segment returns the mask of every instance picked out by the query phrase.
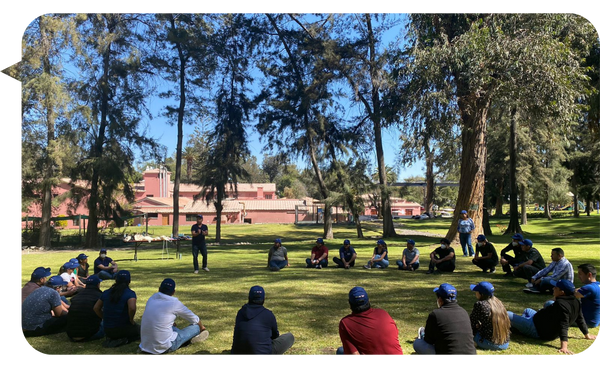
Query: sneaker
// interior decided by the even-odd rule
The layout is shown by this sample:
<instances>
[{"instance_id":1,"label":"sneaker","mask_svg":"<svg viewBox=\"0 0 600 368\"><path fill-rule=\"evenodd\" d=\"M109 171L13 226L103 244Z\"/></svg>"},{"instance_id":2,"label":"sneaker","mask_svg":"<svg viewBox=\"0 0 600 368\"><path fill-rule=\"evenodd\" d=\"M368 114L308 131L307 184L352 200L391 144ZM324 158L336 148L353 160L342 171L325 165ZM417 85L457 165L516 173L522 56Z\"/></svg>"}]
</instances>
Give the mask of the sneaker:
<instances>
[{"instance_id":1,"label":"sneaker","mask_svg":"<svg viewBox=\"0 0 600 368\"><path fill-rule=\"evenodd\" d=\"M487 273L488 269L482 269L482 271L483 273Z\"/></svg>"},{"instance_id":2,"label":"sneaker","mask_svg":"<svg viewBox=\"0 0 600 368\"><path fill-rule=\"evenodd\" d=\"M363 266L365 269L371 269L371 266L367 264Z\"/></svg>"},{"instance_id":3,"label":"sneaker","mask_svg":"<svg viewBox=\"0 0 600 368\"><path fill-rule=\"evenodd\" d=\"M529 282L524 286L527 288L532 288L533 286L534 285L530 282Z\"/></svg>"},{"instance_id":4,"label":"sneaker","mask_svg":"<svg viewBox=\"0 0 600 368\"><path fill-rule=\"evenodd\" d=\"M209 337L209 333L208 330L204 329L206 330L201 331L199 335L197 335L190 340L190 344L191 342L192 344L204 341Z\"/></svg>"},{"instance_id":5,"label":"sneaker","mask_svg":"<svg viewBox=\"0 0 600 368\"><path fill-rule=\"evenodd\" d=\"M432 274L433 272L433 270L429 270L425 273L428 274Z\"/></svg>"},{"instance_id":6,"label":"sneaker","mask_svg":"<svg viewBox=\"0 0 600 368\"><path fill-rule=\"evenodd\" d=\"M525 288L522 290L526 293L532 293L539 294L540 292L540 291L534 288Z\"/></svg>"},{"instance_id":7,"label":"sneaker","mask_svg":"<svg viewBox=\"0 0 600 368\"><path fill-rule=\"evenodd\" d=\"M425 328L423 327L419 327L418 332L418 337L416 338L420 339L423 339L425 335Z\"/></svg>"},{"instance_id":8,"label":"sneaker","mask_svg":"<svg viewBox=\"0 0 600 368\"><path fill-rule=\"evenodd\" d=\"M278 271L281 270L277 267L270 267L270 270L273 271Z\"/></svg>"},{"instance_id":9,"label":"sneaker","mask_svg":"<svg viewBox=\"0 0 600 368\"><path fill-rule=\"evenodd\" d=\"M194 270L194 274L198 274L200 272L198 270Z\"/></svg>"},{"instance_id":10,"label":"sneaker","mask_svg":"<svg viewBox=\"0 0 600 368\"><path fill-rule=\"evenodd\" d=\"M496 271L496 269L495 268L491 268L489 272L491 274L495 273Z\"/></svg>"},{"instance_id":11,"label":"sneaker","mask_svg":"<svg viewBox=\"0 0 600 368\"><path fill-rule=\"evenodd\" d=\"M204 267L201 269L207 272L209 272L209 269L206 267Z\"/></svg>"},{"instance_id":12,"label":"sneaker","mask_svg":"<svg viewBox=\"0 0 600 368\"><path fill-rule=\"evenodd\" d=\"M469 255L465 254L464 253L463 257L469 257Z\"/></svg>"},{"instance_id":13,"label":"sneaker","mask_svg":"<svg viewBox=\"0 0 600 368\"><path fill-rule=\"evenodd\" d=\"M110 348L118 347L126 344L129 342L127 338L114 339L106 338L106 339L102 344L103 347Z\"/></svg>"},{"instance_id":14,"label":"sneaker","mask_svg":"<svg viewBox=\"0 0 600 368\"><path fill-rule=\"evenodd\" d=\"M315 269L320 269L323 267L319 264L318 263L315 267Z\"/></svg>"}]
</instances>

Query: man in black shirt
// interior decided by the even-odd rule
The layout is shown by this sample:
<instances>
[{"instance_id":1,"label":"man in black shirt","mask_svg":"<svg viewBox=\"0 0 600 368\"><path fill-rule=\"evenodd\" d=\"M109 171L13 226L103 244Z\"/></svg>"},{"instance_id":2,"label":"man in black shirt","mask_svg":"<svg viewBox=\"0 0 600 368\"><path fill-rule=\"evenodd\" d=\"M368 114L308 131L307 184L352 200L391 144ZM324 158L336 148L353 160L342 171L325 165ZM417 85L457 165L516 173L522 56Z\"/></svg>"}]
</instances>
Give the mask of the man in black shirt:
<instances>
[{"instance_id":1,"label":"man in black shirt","mask_svg":"<svg viewBox=\"0 0 600 368\"><path fill-rule=\"evenodd\" d=\"M573 354L568 348L568 335L569 327L575 322L587 340L593 340L597 337L588 333L588 329L582 314L581 305L580 301L574 297L575 287L571 281L562 279L557 281L550 281L553 285L554 302L549 303L544 308L537 312L530 308L526 308L522 316L517 315L510 311L507 312L511 322L511 326L523 334L531 337L547 341L555 340L558 336L561 342L561 346L558 353Z\"/></svg>"},{"instance_id":2,"label":"man in black shirt","mask_svg":"<svg viewBox=\"0 0 600 368\"><path fill-rule=\"evenodd\" d=\"M513 276L511 266L516 264L516 260L522 252L519 242L524 240L523 236L519 233L515 233L512 237L512 242L502 249L500 253L500 261L503 270L506 274L503 276ZM513 250L514 257L507 254L507 253Z\"/></svg>"},{"instance_id":3,"label":"man in black shirt","mask_svg":"<svg viewBox=\"0 0 600 368\"><path fill-rule=\"evenodd\" d=\"M413 346L416 354L476 354L472 330L470 323L470 316L463 308L459 306L456 299L457 295L456 288L449 284L444 283L433 290L436 294L437 298L438 309L432 311L429 315L424 329L420 328L418 337L414 342Z\"/></svg>"},{"instance_id":4,"label":"man in black shirt","mask_svg":"<svg viewBox=\"0 0 600 368\"><path fill-rule=\"evenodd\" d=\"M202 269L208 272L209 270L207 267L207 248L205 238L208 234L208 226L203 224L203 216L200 214L196 215L197 223L193 225L191 229L192 237L192 249L193 259L194 273L199 273L198 260L198 254L201 253L202 255Z\"/></svg>"},{"instance_id":5,"label":"man in black shirt","mask_svg":"<svg viewBox=\"0 0 600 368\"><path fill-rule=\"evenodd\" d=\"M519 242L522 252L517 259L518 264L514 266L513 272L515 277L523 278L529 281L535 274L545 267L545 261L537 249L533 247L532 241L528 239Z\"/></svg>"},{"instance_id":6,"label":"man in black shirt","mask_svg":"<svg viewBox=\"0 0 600 368\"><path fill-rule=\"evenodd\" d=\"M440 240L441 245L432 252L430 254L430 260L429 269L426 274L442 272L453 272L455 268L455 254L454 250L450 245L450 241L444 238Z\"/></svg>"},{"instance_id":7,"label":"man in black shirt","mask_svg":"<svg viewBox=\"0 0 600 368\"><path fill-rule=\"evenodd\" d=\"M88 276L86 287L77 293L71 300L71 304L67 318L67 323L66 332L70 339L77 342L90 341L104 337L104 331L101 318L94 312L93 307L100 298L102 293L98 286L102 280L96 275Z\"/></svg>"},{"instance_id":8,"label":"man in black shirt","mask_svg":"<svg viewBox=\"0 0 600 368\"><path fill-rule=\"evenodd\" d=\"M487 272L488 269L491 273L495 273L495 268L498 263L498 256L494 246L486 239L485 235L481 234L477 236L477 243L474 257L472 263L483 270L483 272Z\"/></svg>"}]
</instances>

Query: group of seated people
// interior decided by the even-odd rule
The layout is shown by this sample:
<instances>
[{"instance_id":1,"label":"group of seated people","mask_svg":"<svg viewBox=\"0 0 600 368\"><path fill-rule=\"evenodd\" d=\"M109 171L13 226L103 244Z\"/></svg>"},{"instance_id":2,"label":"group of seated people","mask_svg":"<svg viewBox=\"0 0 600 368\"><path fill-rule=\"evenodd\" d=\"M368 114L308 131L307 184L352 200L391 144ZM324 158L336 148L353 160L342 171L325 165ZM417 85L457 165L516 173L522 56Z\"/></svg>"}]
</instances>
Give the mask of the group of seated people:
<instances>
[{"instance_id":1,"label":"group of seated people","mask_svg":"<svg viewBox=\"0 0 600 368\"><path fill-rule=\"evenodd\" d=\"M38 267L33 272L30 281L23 287L22 316L22 332L28 337L66 332L71 341L84 342L105 338L103 346L114 347L139 340L139 353L160 354L172 352L184 346L207 340L208 332L200 319L174 296L176 283L171 277L164 279L155 294L148 299L140 325L135 322L137 296L130 288L131 274L126 270L118 270L116 262L106 256L106 250L102 249L94 264L94 274L89 275L86 254L81 254L63 265L58 275L52 276L50 268ZM552 249L550 265L534 272L529 269L536 257L523 256L531 253L532 246L514 234L521 251L511 259L503 249L501 256L515 270L510 273L529 275L527 289L537 294L550 289L554 297L538 311L527 307L521 315L507 310L494 293L494 286L486 280L471 286L477 300L470 315L458 305L456 288L446 282L433 289L439 307L429 314L424 327L420 327L413 345L416 354L476 354L476 348L496 350L508 349L511 327L529 337L549 341L559 337L561 341L559 352L568 354L568 328L576 323L586 339L596 339L587 330L600 324L600 284L596 279L596 269L590 263L578 266L578 277L584 285L577 290L573 283L573 269L560 248ZM348 302L352 313L341 319L338 333L343 344L336 353L343 354L402 354L396 323L386 311L371 307L367 293L361 286L350 289ZM237 313L233 335L232 354L282 354L294 344L294 337L291 333L279 334L274 314L264 307L265 289L257 285L250 289L247 303ZM418 250L410 239L397 266L404 270L418 270ZM287 252L278 238L269 252L269 267L282 268L288 266ZM339 268L354 267L356 253L347 239L340 249L340 258L332 258ZM479 241L473 262L485 271L491 269L492 263L476 263L480 258L489 260L495 252L490 242ZM327 249L319 237L310 258L306 260L307 267L322 267ZM385 241L379 240L365 268L382 266L387 255ZM443 253L431 258L430 270L448 259L452 248L444 238L439 248ZM100 283L108 279L115 279L109 289L100 291ZM178 316L190 323L181 328L174 323ZM70 293L70 301L60 293Z\"/></svg>"}]
</instances>

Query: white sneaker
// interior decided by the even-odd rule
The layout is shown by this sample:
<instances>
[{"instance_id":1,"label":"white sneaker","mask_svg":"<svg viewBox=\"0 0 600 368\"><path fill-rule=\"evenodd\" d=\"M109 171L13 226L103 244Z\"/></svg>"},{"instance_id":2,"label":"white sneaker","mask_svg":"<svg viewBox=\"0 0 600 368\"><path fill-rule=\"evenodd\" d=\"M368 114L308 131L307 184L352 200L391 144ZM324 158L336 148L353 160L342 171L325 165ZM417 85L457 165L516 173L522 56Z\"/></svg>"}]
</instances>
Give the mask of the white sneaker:
<instances>
[{"instance_id":1,"label":"white sneaker","mask_svg":"<svg viewBox=\"0 0 600 368\"><path fill-rule=\"evenodd\" d=\"M416 338L420 339L423 339L425 334L425 329L424 327L420 327L418 330L418 337Z\"/></svg>"},{"instance_id":2,"label":"white sneaker","mask_svg":"<svg viewBox=\"0 0 600 368\"><path fill-rule=\"evenodd\" d=\"M204 341L209 337L209 333L208 330L204 329L206 330L201 331L200 334L191 339L190 341L192 344Z\"/></svg>"},{"instance_id":3,"label":"white sneaker","mask_svg":"<svg viewBox=\"0 0 600 368\"><path fill-rule=\"evenodd\" d=\"M534 287L532 286L534 285L530 282L526 284L525 287L530 288Z\"/></svg>"},{"instance_id":4,"label":"white sneaker","mask_svg":"<svg viewBox=\"0 0 600 368\"><path fill-rule=\"evenodd\" d=\"M363 266L365 269L371 269L371 266L368 264L367 264Z\"/></svg>"},{"instance_id":5,"label":"white sneaker","mask_svg":"<svg viewBox=\"0 0 600 368\"><path fill-rule=\"evenodd\" d=\"M199 272L200 271L196 270L195 269L194 274L198 274Z\"/></svg>"},{"instance_id":6,"label":"white sneaker","mask_svg":"<svg viewBox=\"0 0 600 368\"><path fill-rule=\"evenodd\" d=\"M209 272L209 269L206 267L202 268L204 271Z\"/></svg>"}]
</instances>

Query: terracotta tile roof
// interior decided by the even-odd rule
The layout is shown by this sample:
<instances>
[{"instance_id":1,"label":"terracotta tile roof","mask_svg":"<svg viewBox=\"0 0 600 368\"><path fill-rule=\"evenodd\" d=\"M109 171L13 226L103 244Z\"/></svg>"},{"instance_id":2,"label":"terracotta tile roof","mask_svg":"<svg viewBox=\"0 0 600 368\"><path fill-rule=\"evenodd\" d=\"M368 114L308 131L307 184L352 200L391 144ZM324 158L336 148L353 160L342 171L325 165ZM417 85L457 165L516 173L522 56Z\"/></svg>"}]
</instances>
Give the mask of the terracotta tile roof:
<instances>
[{"instance_id":1,"label":"terracotta tile roof","mask_svg":"<svg viewBox=\"0 0 600 368\"><path fill-rule=\"evenodd\" d=\"M243 208L244 204L246 211L258 211L279 210L292 211L296 209L296 205L304 205L303 201L296 199L290 199L262 200L241 200L239 201Z\"/></svg>"},{"instance_id":2,"label":"terracotta tile roof","mask_svg":"<svg viewBox=\"0 0 600 368\"><path fill-rule=\"evenodd\" d=\"M238 183L237 186L238 192L256 192L258 187L263 187L263 192L267 193L276 191L276 187L275 183ZM198 193L202 191L202 187L194 184L187 184L181 183L179 188L180 192L187 192ZM228 184L226 187L226 192L233 192ZM174 185L172 182L170 185L170 192L174 191L173 190Z\"/></svg>"},{"instance_id":3,"label":"terracotta tile roof","mask_svg":"<svg viewBox=\"0 0 600 368\"><path fill-rule=\"evenodd\" d=\"M196 201L189 201L185 206L180 212L181 214L192 213L200 213L198 214L207 213L215 213L216 211L214 204L207 205L205 201L200 200ZM236 213L240 212L243 208L241 204L237 201L229 200L223 201L223 213Z\"/></svg>"}]
</instances>

